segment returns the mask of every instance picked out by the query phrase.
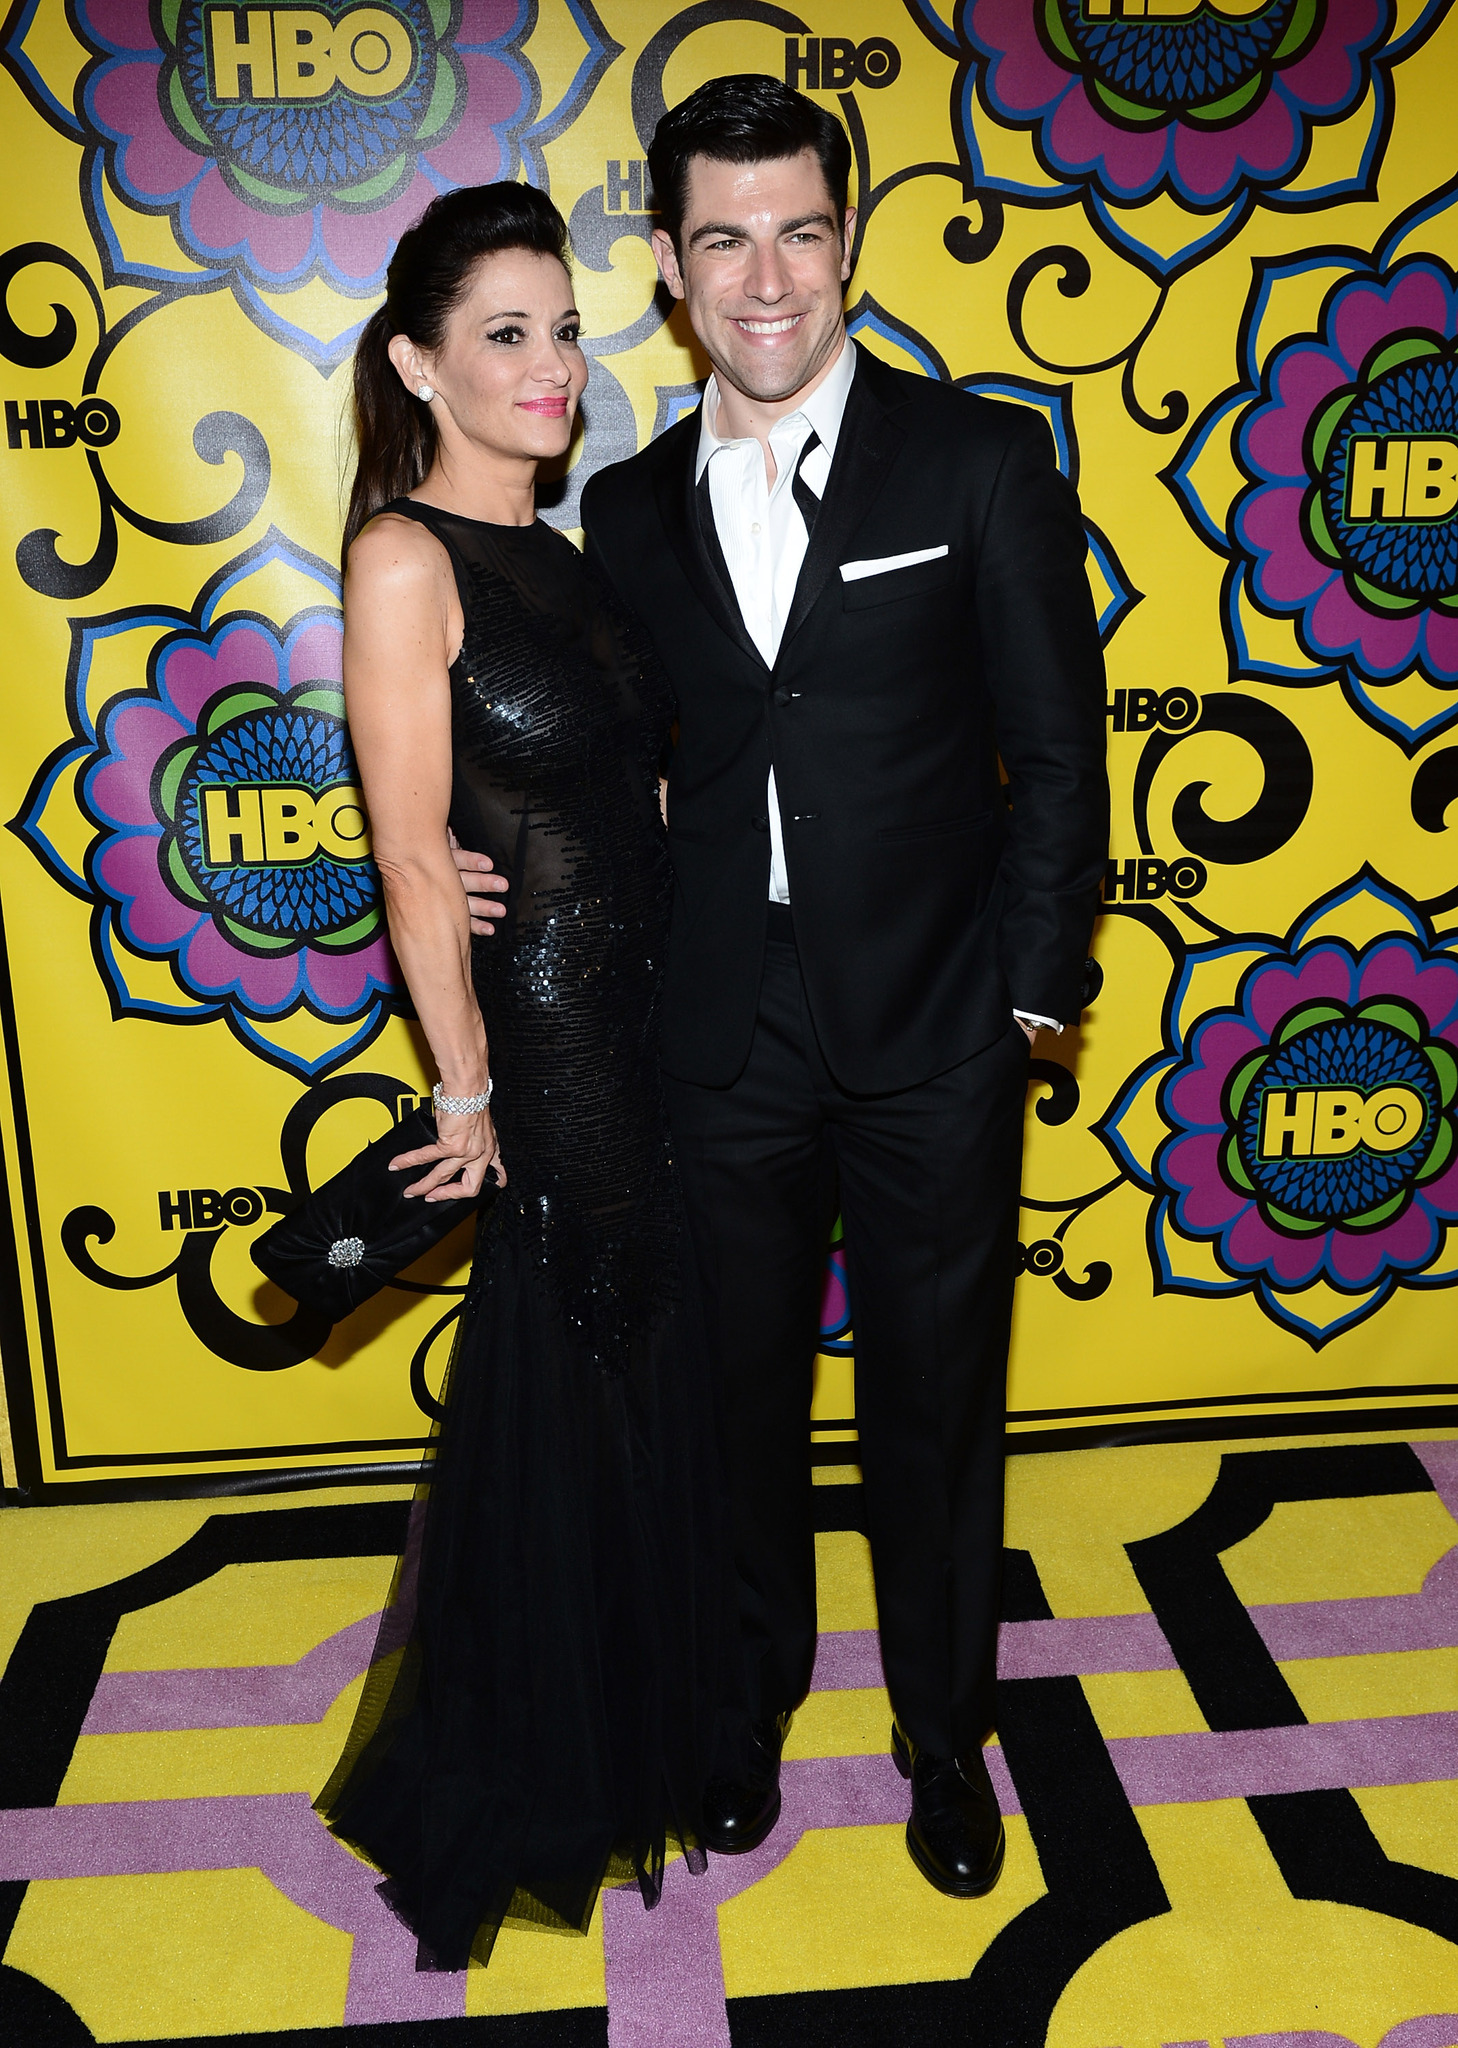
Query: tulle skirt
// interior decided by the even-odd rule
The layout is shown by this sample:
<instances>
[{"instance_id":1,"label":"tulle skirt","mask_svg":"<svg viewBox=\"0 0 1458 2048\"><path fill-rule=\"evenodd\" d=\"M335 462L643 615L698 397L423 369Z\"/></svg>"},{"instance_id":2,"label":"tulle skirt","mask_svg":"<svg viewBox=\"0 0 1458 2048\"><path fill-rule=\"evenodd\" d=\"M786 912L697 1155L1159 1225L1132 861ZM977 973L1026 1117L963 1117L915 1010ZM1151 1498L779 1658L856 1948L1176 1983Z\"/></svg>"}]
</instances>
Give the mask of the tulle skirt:
<instances>
[{"instance_id":1,"label":"tulle skirt","mask_svg":"<svg viewBox=\"0 0 1458 2048\"><path fill-rule=\"evenodd\" d=\"M515 1218L484 1233L449 1369L445 1412L349 1744L316 1805L332 1830L383 1872L382 1894L418 1937L418 1968L455 1970L486 1959L503 1923L585 1931L601 1884L637 1881L647 1905L657 1901L666 1853L676 1846L701 1870L700 1799L714 1760L720 1717L730 1710L738 1640L728 1527L702 1318L684 1244L674 1297L629 1345L627 1369L610 1375L586 1360Z\"/></svg>"}]
</instances>

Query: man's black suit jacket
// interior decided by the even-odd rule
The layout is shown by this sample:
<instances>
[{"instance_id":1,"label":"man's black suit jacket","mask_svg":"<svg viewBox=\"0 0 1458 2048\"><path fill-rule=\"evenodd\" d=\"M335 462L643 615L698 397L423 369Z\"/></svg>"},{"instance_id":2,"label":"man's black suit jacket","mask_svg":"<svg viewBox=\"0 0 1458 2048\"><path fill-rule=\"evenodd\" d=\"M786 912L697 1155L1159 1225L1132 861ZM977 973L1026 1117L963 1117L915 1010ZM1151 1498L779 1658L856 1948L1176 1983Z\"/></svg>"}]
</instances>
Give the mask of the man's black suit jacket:
<instances>
[{"instance_id":1,"label":"man's black suit jacket","mask_svg":"<svg viewBox=\"0 0 1458 2048\"><path fill-rule=\"evenodd\" d=\"M588 556L647 627L677 691L680 723L669 783L669 834L676 889L665 986L663 1058L671 1075L712 1087L732 1083L747 1058L755 1021L765 938L770 852L765 792L773 763L802 971L818 1039L834 1078L852 1094L896 1092L948 1069L1005 1033L1012 1008L1074 1022L1108 836L1103 669L1076 493L1057 470L1048 429L1035 413L891 368L861 349L830 473L776 662L768 669L745 630L694 469L700 419L689 416L635 457L594 475L582 498ZM847 581L839 566L945 546L944 557Z\"/></svg>"}]
</instances>

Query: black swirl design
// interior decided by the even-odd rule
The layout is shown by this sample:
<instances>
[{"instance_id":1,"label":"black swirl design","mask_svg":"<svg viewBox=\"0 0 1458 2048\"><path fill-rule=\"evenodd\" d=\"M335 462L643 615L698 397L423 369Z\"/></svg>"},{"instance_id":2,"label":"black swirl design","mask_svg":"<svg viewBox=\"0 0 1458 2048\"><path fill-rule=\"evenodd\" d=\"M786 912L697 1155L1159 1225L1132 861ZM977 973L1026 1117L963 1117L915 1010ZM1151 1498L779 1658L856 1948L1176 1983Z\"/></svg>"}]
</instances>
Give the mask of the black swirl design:
<instances>
[{"instance_id":1,"label":"black swirl design","mask_svg":"<svg viewBox=\"0 0 1458 2048\"><path fill-rule=\"evenodd\" d=\"M60 555L58 529L41 527L23 536L16 549L16 564L24 584L42 595L72 602L91 596L106 583L116 563L119 519L151 538L182 546L205 546L233 538L251 523L263 505L271 483L271 457L263 435L254 423L236 412L220 410L203 415L192 431L193 448L201 460L217 468L232 454L241 460L243 474L231 499L215 512L185 521L161 521L131 507L114 491L96 447L85 451L98 496L98 536L90 558L74 563ZM0 257L0 354L26 368L51 368L68 358L77 344L78 331L74 315L54 301L55 322L48 336L27 335L11 318L5 296L13 279L32 265L50 262L68 271L85 285L97 315L99 336L83 380L83 391L90 396L122 328L129 328L147 308L138 309L109 331L101 298L86 270L66 251L46 242L21 244Z\"/></svg>"},{"instance_id":2,"label":"black swirl design","mask_svg":"<svg viewBox=\"0 0 1458 2048\"><path fill-rule=\"evenodd\" d=\"M1099 361L1072 364L1056 362L1037 352L1027 336L1023 310L1030 287L1044 271L1058 269L1057 290L1064 299L1082 298L1092 282L1091 266L1082 251L1070 245L1051 245L1026 258L1016 269L1007 291L1007 315L1009 327L1020 349L1041 368L1060 375L1091 375L1122 365L1121 391L1126 410L1136 423L1150 432L1164 434L1178 431L1189 418L1189 401L1183 392L1171 391L1164 393L1161 414L1150 413L1139 400L1133 386L1140 354L1156 326L1167 302L1169 284L1161 285L1154 306L1142 327L1124 348Z\"/></svg>"},{"instance_id":3,"label":"black swirl design","mask_svg":"<svg viewBox=\"0 0 1458 2048\"><path fill-rule=\"evenodd\" d=\"M1241 695L1205 696L1199 720L1183 732L1154 731L1141 752L1134 779L1133 814L1139 846L1146 855L1154 851L1148 823L1149 796L1156 772L1167 756L1193 734L1220 730L1244 740L1260 757L1264 773L1263 790L1249 811L1231 820L1211 818L1201 802L1211 785L1205 781L1191 783L1179 792L1172 809L1173 830L1181 845L1206 862L1238 866L1267 858L1290 840L1305 820L1313 792L1314 772L1311 753L1295 723L1263 701Z\"/></svg>"}]
</instances>

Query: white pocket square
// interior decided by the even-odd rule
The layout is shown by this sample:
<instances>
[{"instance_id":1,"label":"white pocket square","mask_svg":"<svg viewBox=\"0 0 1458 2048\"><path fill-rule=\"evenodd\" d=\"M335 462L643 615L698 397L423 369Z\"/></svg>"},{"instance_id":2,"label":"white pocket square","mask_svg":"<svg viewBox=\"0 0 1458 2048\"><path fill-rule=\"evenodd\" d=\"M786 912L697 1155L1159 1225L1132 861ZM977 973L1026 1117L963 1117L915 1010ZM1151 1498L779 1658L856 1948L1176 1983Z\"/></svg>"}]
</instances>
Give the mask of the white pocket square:
<instances>
[{"instance_id":1,"label":"white pocket square","mask_svg":"<svg viewBox=\"0 0 1458 2048\"><path fill-rule=\"evenodd\" d=\"M949 543L938 546L882 558L866 559L841 564L839 573L844 581L848 583L945 557L949 554Z\"/></svg>"}]
</instances>

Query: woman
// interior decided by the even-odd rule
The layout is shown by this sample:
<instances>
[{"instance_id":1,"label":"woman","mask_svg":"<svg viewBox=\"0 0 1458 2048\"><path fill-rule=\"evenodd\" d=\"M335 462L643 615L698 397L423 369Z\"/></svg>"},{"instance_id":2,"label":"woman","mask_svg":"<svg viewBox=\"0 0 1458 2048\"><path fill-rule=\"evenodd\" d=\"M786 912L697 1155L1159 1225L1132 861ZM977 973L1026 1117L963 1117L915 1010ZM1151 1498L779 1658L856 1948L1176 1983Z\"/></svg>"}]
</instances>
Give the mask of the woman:
<instances>
[{"instance_id":1,"label":"woman","mask_svg":"<svg viewBox=\"0 0 1458 2048\"><path fill-rule=\"evenodd\" d=\"M501 183L438 198L397 247L384 306L365 327L354 362L359 459L346 527L345 696L396 953L438 1070L436 1144L395 1161L424 1202L488 1188L428 1491L414 1628L399 1666L379 1655L351 1747L318 1802L332 1829L386 1872L385 1896L418 1935L420 1967L456 1969L485 1958L504 1919L585 1929L601 1881L636 1876L647 1904L656 1903L668 1839L702 1869L697 1803L710 1766L733 1608L703 1344L660 1095L655 1013L671 886L656 781L673 706L649 653L591 580L574 548L533 514L536 467L566 451L586 377L559 213L531 186ZM489 856L509 884L506 913L489 942L472 944L450 837Z\"/></svg>"}]
</instances>

